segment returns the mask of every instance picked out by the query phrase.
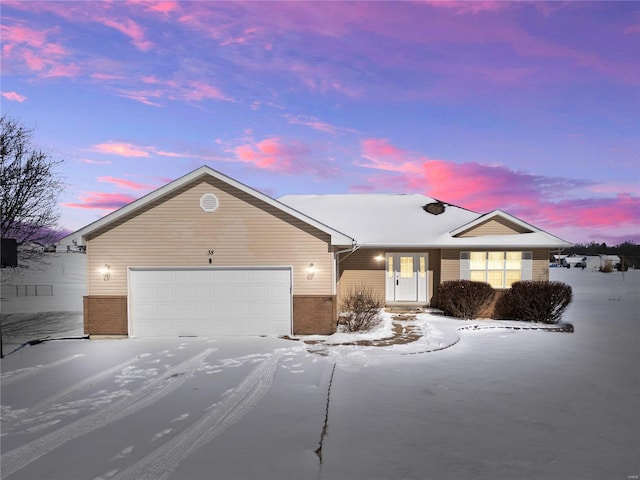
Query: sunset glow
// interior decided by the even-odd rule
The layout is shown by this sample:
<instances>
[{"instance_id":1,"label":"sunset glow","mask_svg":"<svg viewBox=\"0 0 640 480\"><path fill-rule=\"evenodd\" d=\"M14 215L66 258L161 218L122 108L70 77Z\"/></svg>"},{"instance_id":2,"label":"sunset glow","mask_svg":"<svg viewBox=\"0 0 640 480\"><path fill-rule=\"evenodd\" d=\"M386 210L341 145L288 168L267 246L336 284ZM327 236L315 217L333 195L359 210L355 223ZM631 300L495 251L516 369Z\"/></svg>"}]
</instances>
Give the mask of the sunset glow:
<instances>
[{"instance_id":1,"label":"sunset glow","mask_svg":"<svg viewBox=\"0 0 640 480\"><path fill-rule=\"evenodd\" d=\"M65 161L62 173L68 186L61 199L61 228L75 230L204 164L274 197L310 193L419 193L481 213L499 208L570 242L640 242L640 101L640 5L636 2L472 2L442 1L404 2L291 2L133 1L120 2L2 1L2 112L33 128L38 147Z\"/></svg>"}]
</instances>

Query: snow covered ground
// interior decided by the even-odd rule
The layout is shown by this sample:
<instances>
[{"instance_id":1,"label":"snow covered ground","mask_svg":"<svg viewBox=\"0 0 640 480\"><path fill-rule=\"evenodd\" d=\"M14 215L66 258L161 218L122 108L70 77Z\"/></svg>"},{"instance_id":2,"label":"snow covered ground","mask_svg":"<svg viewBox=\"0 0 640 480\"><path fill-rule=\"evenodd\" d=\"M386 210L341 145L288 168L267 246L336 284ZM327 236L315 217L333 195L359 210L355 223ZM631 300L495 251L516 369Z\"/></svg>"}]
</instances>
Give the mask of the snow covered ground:
<instances>
[{"instance_id":1,"label":"snow covered ground","mask_svg":"<svg viewBox=\"0 0 640 480\"><path fill-rule=\"evenodd\" d=\"M266 479L562 479L635 479L640 472L640 387L638 380L640 325L640 271L605 273L568 269L552 269L552 278L573 285L575 299L563 319L575 325L575 333L501 329L458 330L462 325L496 326L496 321L463 322L438 316L419 316L413 323L424 335L415 343L385 346L329 345L346 339L337 335L316 345L275 338L204 338L52 341L22 348L1 360L2 376L1 470L3 479Z\"/></svg>"},{"instance_id":2,"label":"snow covered ground","mask_svg":"<svg viewBox=\"0 0 640 480\"><path fill-rule=\"evenodd\" d=\"M25 342L37 339L61 337L79 337L83 335L82 300L86 292L86 254L75 253L46 253L28 260L21 260L18 268L5 268L1 270L2 296L0 303L0 320L2 327L3 354L9 354ZM35 296L37 286L39 295Z\"/></svg>"}]
</instances>

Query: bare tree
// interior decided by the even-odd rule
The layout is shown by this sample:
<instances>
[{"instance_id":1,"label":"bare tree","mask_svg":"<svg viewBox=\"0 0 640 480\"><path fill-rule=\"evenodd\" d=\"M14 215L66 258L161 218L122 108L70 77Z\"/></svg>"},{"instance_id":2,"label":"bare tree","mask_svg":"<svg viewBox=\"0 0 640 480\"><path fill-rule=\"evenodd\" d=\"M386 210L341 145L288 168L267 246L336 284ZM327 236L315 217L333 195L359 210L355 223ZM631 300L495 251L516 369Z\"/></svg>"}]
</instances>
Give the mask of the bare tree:
<instances>
[{"instance_id":1,"label":"bare tree","mask_svg":"<svg viewBox=\"0 0 640 480\"><path fill-rule=\"evenodd\" d=\"M32 145L32 130L26 128L18 121L3 115L0 119L0 152L2 163L0 174L0 202L1 213L0 234L2 238L15 238L19 246L27 241L50 242L59 218L58 197L65 185L56 174L56 168L64 161L55 160Z\"/></svg>"}]
</instances>

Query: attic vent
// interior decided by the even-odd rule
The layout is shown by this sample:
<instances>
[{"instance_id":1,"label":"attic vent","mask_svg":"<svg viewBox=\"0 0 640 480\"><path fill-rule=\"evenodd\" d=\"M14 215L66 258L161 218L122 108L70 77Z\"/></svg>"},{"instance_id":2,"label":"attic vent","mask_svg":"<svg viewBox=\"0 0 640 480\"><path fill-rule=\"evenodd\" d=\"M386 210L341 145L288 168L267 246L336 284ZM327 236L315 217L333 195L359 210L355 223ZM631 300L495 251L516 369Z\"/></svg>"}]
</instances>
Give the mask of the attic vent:
<instances>
[{"instance_id":1,"label":"attic vent","mask_svg":"<svg viewBox=\"0 0 640 480\"><path fill-rule=\"evenodd\" d=\"M219 204L219 200L214 194L210 193L206 193L201 197L200 202L200 207L206 212L213 212L218 209Z\"/></svg>"},{"instance_id":2,"label":"attic vent","mask_svg":"<svg viewBox=\"0 0 640 480\"><path fill-rule=\"evenodd\" d=\"M439 201L434 201L436 202L429 203L423 206L423 210L433 215L439 215L445 212L445 204Z\"/></svg>"}]
</instances>

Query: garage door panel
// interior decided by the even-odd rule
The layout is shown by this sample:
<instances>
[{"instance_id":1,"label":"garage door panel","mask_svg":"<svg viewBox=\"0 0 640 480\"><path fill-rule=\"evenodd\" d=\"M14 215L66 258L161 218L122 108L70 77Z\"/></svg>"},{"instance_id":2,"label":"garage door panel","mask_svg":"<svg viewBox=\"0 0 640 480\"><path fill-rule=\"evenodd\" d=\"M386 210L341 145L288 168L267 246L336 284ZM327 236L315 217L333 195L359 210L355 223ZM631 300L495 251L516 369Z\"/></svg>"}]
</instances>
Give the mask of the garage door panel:
<instances>
[{"instance_id":1,"label":"garage door panel","mask_svg":"<svg viewBox=\"0 0 640 480\"><path fill-rule=\"evenodd\" d=\"M287 268L270 268L249 267L228 269L217 268L207 269L178 268L174 270L166 269L130 269L130 298L131 332L133 336L228 335L279 335L291 333L291 270Z\"/></svg>"}]
</instances>

